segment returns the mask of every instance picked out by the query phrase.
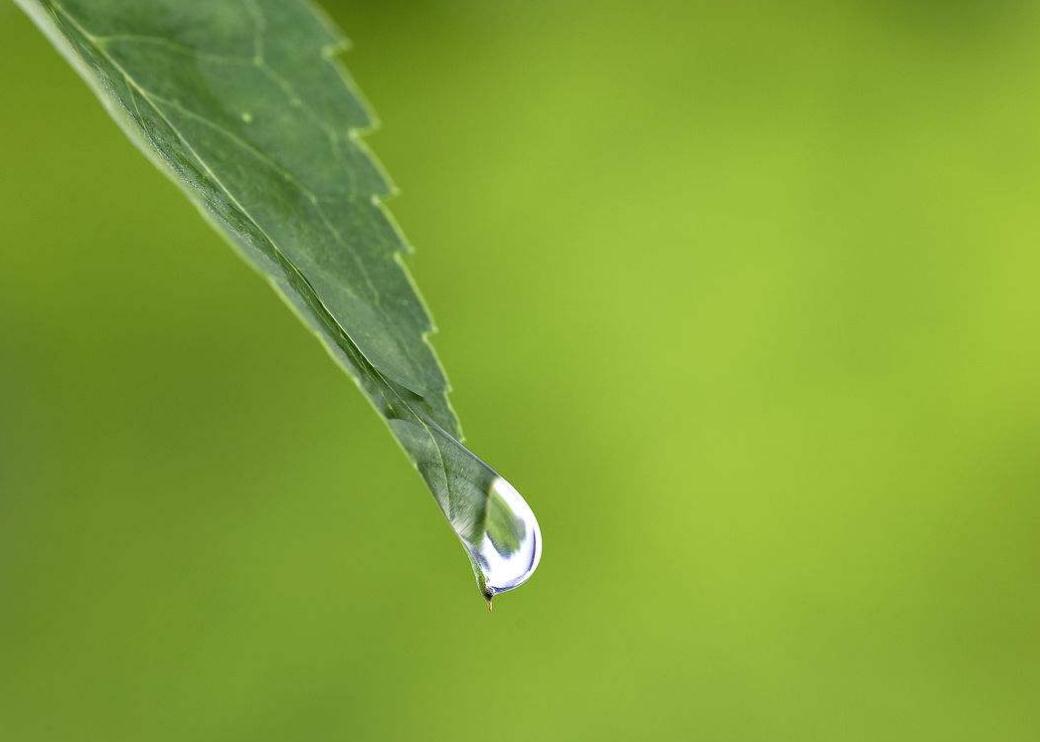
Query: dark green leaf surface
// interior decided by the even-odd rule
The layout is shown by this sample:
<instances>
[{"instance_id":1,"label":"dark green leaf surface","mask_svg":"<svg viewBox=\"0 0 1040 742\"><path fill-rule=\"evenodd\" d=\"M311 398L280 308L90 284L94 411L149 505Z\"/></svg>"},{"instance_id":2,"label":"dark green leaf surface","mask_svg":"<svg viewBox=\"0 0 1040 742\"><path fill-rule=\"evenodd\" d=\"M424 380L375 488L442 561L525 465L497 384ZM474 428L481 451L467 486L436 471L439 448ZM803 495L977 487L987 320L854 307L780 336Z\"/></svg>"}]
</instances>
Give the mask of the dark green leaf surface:
<instances>
[{"instance_id":1,"label":"dark green leaf surface","mask_svg":"<svg viewBox=\"0 0 1040 742\"><path fill-rule=\"evenodd\" d=\"M434 328L400 257L408 247L381 202L394 188L356 136L374 123L355 87L334 57L347 43L316 9L301 0L17 0L94 89L113 117L147 155L169 174L310 327L381 413L425 480L472 558L481 585L488 594L520 584L535 568L539 546L536 535L521 579L488 580L488 566L479 553L490 528L499 554L519 549L526 533L523 517L487 505L498 475L463 446L456 418L447 400L447 380L426 338Z\"/></svg>"}]
</instances>

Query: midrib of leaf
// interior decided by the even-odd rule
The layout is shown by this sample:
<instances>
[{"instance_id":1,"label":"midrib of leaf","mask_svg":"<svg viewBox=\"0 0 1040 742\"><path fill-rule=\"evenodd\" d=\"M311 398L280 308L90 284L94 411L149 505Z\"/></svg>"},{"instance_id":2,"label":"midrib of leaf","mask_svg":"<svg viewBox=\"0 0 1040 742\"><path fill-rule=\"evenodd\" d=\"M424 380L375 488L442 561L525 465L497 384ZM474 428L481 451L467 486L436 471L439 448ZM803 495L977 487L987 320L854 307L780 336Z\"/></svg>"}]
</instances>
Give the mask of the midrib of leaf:
<instances>
[{"instance_id":1,"label":"midrib of leaf","mask_svg":"<svg viewBox=\"0 0 1040 742\"><path fill-rule=\"evenodd\" d=\"M289 97L294 97L293 86L263 61L263 17L253 0L242 0L251 10L257 23L254 59L203 52L160 37L134 34L99 35L91 33L59 0L17 0L51 36L111 109L113 101L108 95L99 71L96 76L86 60L79 59L73 46L58 37L65 32L56 21L59 14L72 32L118 74L125 86L141 131L134 131L126 121L119 121L146 153L177 180L197 204L231 236L236 245L250 257L248 235L238 234L216 207L205 201L205 194L192 191L186 177L154 150L146 132L142 140L144 116L137 102L142 101L167 126L209 180L265 242L270 254L285 273L284 282L267 272L274 285L304 322L317 332L335 359L354 377L379 413L389 421L420 426L433 451L418 443L398 425L390 425L397 439L423 475L443 510L464 541L487 526L487 486L495 473L462 445L456 420L446 399L446 384L434 405L429 390L411 388L400 380L388 378L335 318L317 290L239 198L162 107L167 105L219 134L249 156L273 170L311 202L324 225L357 266L377 309L391 322L381 302L379 292L359 257L354 254L326 213L321 198L288 171L230 130L175 101L149 90L109 53L106 45L114 41L159 44L185 54L203 56L231 64L255 64ZM306 111L316 125L328 134L333 147L341 147L338 136L313 110ZM396 250L392 255L414 291L414 286ZM325 46L321 56L330 63L336 47ZM450 432L434 418L440 414L455 432ZM50 8L54 29L40 14ZM368 195L374 206L381 205L378 193ZM403 351L420 366L407 344ZM461 494L457 486L461 480L469 484ZM427 344L428 328L418 339ZM476 491L484 495L481 502L474 501ZM356 128L346 132L352 139Z\"/></svg>"}]
</instances>

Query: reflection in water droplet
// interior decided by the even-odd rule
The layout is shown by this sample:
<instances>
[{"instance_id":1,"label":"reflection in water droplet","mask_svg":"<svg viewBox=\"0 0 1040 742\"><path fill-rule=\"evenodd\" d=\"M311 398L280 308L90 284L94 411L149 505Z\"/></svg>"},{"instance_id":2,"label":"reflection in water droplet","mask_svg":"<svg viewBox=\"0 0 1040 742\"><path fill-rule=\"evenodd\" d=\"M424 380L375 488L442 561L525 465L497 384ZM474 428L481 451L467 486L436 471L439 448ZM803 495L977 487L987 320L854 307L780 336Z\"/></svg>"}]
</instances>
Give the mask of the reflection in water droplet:
<instances>
[{"instance_id":1,"label":"reflection in water droplet","mask_svg":"<svg viewBox=\"0 0 1040 742\"><path fill-rule=\"evenodd\" d=\"M515 588L526 582L538 565L541 554L541 536L537 521L531 509L523 498L511 484L499 475L492 480L488 493L487 508L484 527L475 543L465 539L466 547L475 566L485 597L489 600L495 595Z\"/></svg>"}]
</instances>

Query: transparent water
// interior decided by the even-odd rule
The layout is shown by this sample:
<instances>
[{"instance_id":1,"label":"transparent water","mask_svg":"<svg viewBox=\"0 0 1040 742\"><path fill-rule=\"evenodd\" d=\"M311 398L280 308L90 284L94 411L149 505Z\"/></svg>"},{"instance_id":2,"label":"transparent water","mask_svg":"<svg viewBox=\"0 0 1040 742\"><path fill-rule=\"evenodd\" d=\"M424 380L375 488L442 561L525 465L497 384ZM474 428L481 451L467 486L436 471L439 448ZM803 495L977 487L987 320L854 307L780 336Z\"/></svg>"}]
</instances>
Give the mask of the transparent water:
<instances>
[{"instance_id":1,"label":"transparent water","mask_svg":"<svg viewBox=\"0 0 1040 742\"><path fill-rule=\"evenodd\" d=\"M501 476L497 476L492 480L488 493L488 512L485 529L476 543L463 539L475 568L485 598L490 601L495 595L516 588L528 580L537 567L541 557L542 539L537 521L531 508L515 488Z\"/></svg>"}]
</instances>

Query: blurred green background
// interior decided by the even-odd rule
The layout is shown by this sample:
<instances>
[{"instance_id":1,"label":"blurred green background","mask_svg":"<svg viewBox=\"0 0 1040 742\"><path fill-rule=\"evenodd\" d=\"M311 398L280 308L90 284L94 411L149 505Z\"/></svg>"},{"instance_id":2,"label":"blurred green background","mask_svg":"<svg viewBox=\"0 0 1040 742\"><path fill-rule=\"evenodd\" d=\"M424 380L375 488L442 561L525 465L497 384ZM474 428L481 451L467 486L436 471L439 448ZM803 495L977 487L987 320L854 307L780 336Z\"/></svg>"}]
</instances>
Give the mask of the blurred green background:
<instances>
[{"instance_id":1,"label":"blurred green background","mask_svg":"<svg viewBox=\"0 0 1040 742\"><path fill-rule=\"evenodd\" d=\"M369 141L403 191L391 207L418 252L409 262L442 330L434 340L456 388L453 398L472 446L514 482L538 512L547 548L532 583L485 611L463 553L423 485L360 394L280 302L119 132L75 74L11 3L0 5L3 107L0 154L0 739L61 740L1038 740L1040 728L1040 3L997 2L765 2L325 2L356 45L346 60L385 124Z\"/></svg>"}]
</instances>

